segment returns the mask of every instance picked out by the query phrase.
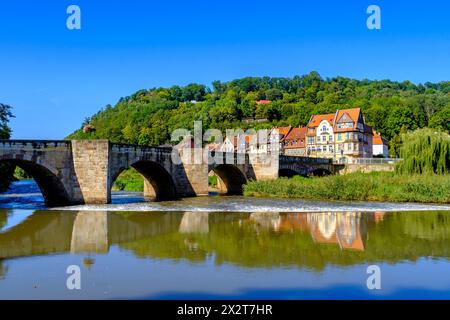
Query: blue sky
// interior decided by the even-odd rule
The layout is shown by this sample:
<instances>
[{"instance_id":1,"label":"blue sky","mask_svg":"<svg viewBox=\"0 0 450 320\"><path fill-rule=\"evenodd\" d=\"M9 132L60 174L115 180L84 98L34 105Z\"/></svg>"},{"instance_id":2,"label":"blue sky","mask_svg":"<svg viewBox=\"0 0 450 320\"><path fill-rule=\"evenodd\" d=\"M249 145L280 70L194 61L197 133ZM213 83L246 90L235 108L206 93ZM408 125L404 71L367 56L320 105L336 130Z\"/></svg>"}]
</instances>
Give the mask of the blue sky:
<instances>
[{"instance_id":1,"label":"blue sky","mask_svg":"<svg viewBox=\"0 0 450 320\"><path fill-rule=\"evenodd\" d=\"M91 115L107 104L114 104L120 98L143 88L197 82L210 85L213 80L225 81L246 76L292 76L316 70L324 77L343 76L374 79L410 80L416 83L430 81L434 82L450 80L450 2L446 0L413 1L399 0L275 0L180 1L170 0L130 0L124 1L104 0L44 0L12 1L0 0L0 102L12 105L16 116L11 123L14 139L60 139L79 127L84 118ZM373 3L381 7L382 30L369 30L366 26L366 8ZM81 8L81 30L68 30L66 26L67 6L75 4Z\"/></svg>"}]
</instances>

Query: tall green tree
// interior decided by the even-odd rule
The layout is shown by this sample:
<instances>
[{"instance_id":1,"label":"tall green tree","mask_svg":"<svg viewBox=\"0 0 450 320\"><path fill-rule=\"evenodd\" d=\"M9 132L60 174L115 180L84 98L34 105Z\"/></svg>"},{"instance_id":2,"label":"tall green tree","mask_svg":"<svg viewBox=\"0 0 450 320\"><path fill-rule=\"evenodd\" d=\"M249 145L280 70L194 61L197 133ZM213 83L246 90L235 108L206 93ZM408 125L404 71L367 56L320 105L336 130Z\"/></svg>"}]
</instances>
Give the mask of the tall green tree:
<instances>
[{"instance_id":1,"label":"tall green tree","mask_svg":"<svg viewBox=\"0 0 450 320\"><path fill-rule=\"evenodd\" d=\"M11 106L4 104L0 103L0 139L8 139L10 138L11 130L8 125L9 121L13 116L11 109L12 109Z\"/></svg>"},{"instance_id":2,"label":"tall green tree","mask_svg":"<svg viewBox=\"0 0 450 320\"><path fill-rule=\"evenodd\" d=\"M11 106L4 104L0 103L0 139L10 139L11 130L8 125L10 119L13 115L11 110ZM13 166L9 164L0 162L0 193L6 190L12 178L14 170Z\"/></svg>"}]
</instances>

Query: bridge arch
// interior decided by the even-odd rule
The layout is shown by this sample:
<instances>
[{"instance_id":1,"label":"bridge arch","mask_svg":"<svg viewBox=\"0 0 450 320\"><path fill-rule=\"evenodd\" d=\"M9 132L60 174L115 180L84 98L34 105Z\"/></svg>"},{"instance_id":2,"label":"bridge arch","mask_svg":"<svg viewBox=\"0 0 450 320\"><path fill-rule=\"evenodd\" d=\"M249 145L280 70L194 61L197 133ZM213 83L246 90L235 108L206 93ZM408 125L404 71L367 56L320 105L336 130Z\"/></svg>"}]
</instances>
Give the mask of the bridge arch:
<instances>
[{"instance_id":1,"label":"bridge arch","mask_svg":"<svg viewBox=\"0 0 450 320\"><path fill-rule=\"evenodd\" d=\"M222 164L215 166L212 170L220 179L223 184L224 189L224 193L228 195L243 195L243 185L247 183L247 179L245 175L237 166L230 164Z\"/></svg>"},{"instance_id":2,"label":"bridge arch","mask_svg":"<svg viewBox=\"0 0 450 320\"><path fill-rule=\"evenodd\" d=\"M49 206L53 206L66 205L70 204L70 199L68 191L65 187L64 184L56 171L48 166L29 160L7 159L1 159L0 163L8 163L14 166L20 167L22 169L35 180L44 198L45 204Z\"/></svg>"},{"instance_id":3,"label":"bridge arch","mask_svg":"<svg viewBox=\"0 0 450 320\"><path fill-rule=\"evenodd\" d=\"M311 172L311 175L314 176L320 177L327 176L332 174L328 169L322 168L317 168Z\"/></svg>"},{"instance_id":4,"label":"bridge arch","mask_svg":"<svg viewBox=\"0 0 450 320\"><path fill-rule=\"evenodd\" d=\"M144 197L148 200L168 200L175 199L177 196L175 184L171 175L163 166L156 162L147 160L140 160L133 163L128 167L132 167L141 174L144 180ZM113 174L110 189L115 181L123 171L128 168L123 167Z\"/></svg>"},{"instance_id":5,"label":"bridge arch","mask_svg":"<svg viewBox=\"0 0 450 320\"><path fill-rule=\"evenodd\" d=\"M285 177L290 178L294 176L304 176L306 175L302 173L290 168L280 168L278 174L279 177Z\"/></svg>"}]
</instances>

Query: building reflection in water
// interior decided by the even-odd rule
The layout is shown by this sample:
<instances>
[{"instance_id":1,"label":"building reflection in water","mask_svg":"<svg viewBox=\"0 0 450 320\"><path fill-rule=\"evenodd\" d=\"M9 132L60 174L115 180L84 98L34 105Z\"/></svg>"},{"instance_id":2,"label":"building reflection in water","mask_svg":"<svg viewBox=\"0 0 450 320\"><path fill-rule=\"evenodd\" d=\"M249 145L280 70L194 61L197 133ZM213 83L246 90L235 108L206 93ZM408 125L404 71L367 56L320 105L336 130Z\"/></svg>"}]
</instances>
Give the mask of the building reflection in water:
<instances>
[{"instance_id":1,"label":"building reflection in water","mask_svg":"<svg viewBox=\"0 0 450 320\"><path fill-rule=\"evenodd\" d=\"M285 214L273 213L258 213L250 214L250 220L256 223L257 230L269 228L279 232L284 232L305 231L309 232L313 240L318 243L325 243L336 244L342 249L346 249L363 251L368 236L367 227L367 223L373 221L376 223L383 221L384 212L377 212L374 214L369 214L358 212L341 212Z\"/></svg>"}]
</instances>

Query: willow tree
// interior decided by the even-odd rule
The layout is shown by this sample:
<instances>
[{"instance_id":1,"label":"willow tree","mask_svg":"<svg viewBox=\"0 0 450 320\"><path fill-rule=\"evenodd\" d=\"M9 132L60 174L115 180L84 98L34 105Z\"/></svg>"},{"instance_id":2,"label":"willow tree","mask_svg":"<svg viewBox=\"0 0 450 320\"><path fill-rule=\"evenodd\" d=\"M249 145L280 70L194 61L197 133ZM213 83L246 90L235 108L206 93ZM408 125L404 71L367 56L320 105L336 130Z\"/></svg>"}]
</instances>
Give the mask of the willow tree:
<instances>
[{"instance_id":1,"label":"willow tree","mask_svg":"<svg viewBox=\"0 0 450 320\"><path fill-rule=\"evenodd\" d=\"M397 172L409 174L444 174L450 172L450 136L446 133L432 129L426 128L416 130L413 132L409 132L402 135L402 145L400 149L400 156L404 159L397 166Z\"/></svg>"}]
</instances>

